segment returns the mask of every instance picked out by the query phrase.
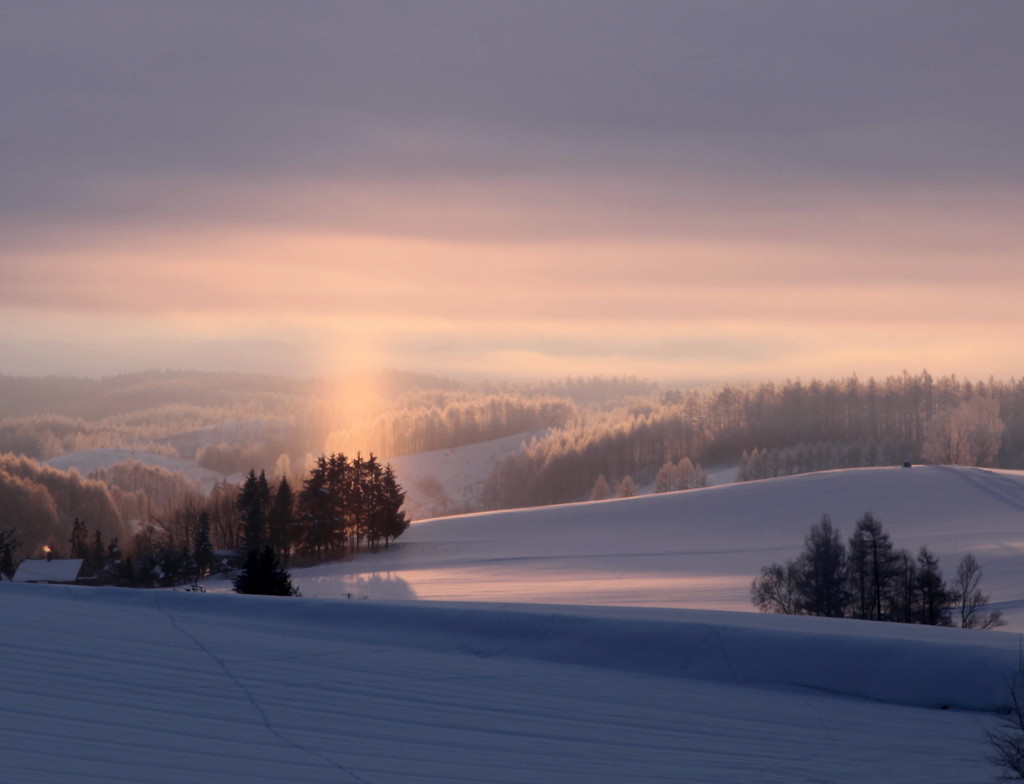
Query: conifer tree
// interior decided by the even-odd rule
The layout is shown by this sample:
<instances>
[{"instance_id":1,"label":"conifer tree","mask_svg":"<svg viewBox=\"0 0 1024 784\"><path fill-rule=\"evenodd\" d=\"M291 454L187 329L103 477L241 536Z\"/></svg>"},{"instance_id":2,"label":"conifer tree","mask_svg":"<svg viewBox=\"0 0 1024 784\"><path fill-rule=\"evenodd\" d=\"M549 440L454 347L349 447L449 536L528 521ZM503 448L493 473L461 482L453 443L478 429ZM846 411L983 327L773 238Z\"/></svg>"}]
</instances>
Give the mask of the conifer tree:
<instances>
[{"instance_id":1,"label":"conifer tree","mask_svg":"<svg viewBox=\"0 0 1024 784\"><path fill-rule=\"evenodd\" d=\"M794 566L799 597L799 611L818 616L833 617L843 617L848 604L848 595L846 585L846 548L837 529L833 526L829 515L823 515L822 519L811 528L805 540L805 549L797 559Z\"/></svg>"},{"instance_id":2,"label":"conifer tree","mask_svg":"<svg viewBox=\"0 0 1024 784\"><path fill-rule=\"evenodd\" d=\"M409 521L402 509L405 497L405 492L398 483L389 463L384 470L379 501L381 518L383 522L381 530L387 548L390 541L395 539L403 533L409 526Z\"/></svg>"},{"instance_id":3,"label":"conifer tree","mask_svg":"<svg viewBox=\"0 0 1024 784\"><path fill-rule=\"evenodd\" d=\"M259 550L249 551L245 565L234 581L234 591L238 593L283 596L298 596L299 592L291 582L289 573L281 567L275 550L268 545Z\"/></svg>"},{"instance_id":4,"label":"conifer tree","mask_svg":"<svg viewBox=\"0 0 1024 784\"><path fill-rule=\"evenodd\" d=\"M207 511L202 511L199 516L198 524L194 539L192 551L192 558L195 565L196 575L200 579L207 576L211 573L213 564L213 549L210 537L210 520Z\"/></svg>"},{"instance_id":5,"label":"conifer tree","mask_svg":"<svg viewBox=\"0 0 1024 784\"><path fill-rule=\"evenodd\" d=\"M951 597L950 593L943 581L937 558L926 547L922 546L917 557L917 588L920 602L917 621L923 624L947 626L951 623L949 608Z\"/></svg>"},{"instance_id":6,"label":"conifer tree","mask_svg":"<svg viewBox=\"0 0 1024 784\"><path fill-rule=\"evenodd\" d=\"M257 475L254 469L250 470L235 503L239 516L240 537L243 547L247 550L259 549L266 541L266 521L270 498L269 484L264 471Z\"/></svg>"},{"instance_id":7,"label":"conifer tree","mask_svg":"<svg viewBox=\"0 0 1024 784\"><path fill-rule=\"evenodd\" d=\"M18 537L16 529L12 528L0 529L0 575L7 578L8 580L12 580L17 568L18 560L15 555L17 550L22 543Z\"/></svg>"},{"instance_id":8,"label":"conifer tree","mask_svg":"<svg viewBox=\"0 0 1024 784\"><path fill-rule=\"evenodd\" d=\"M294 535L295 496L287 476L282 476L275 491L271 501L267 519L269 544L278 552L285 563L289 563L292 550L295 546Z\"/></svg>"},{"instance_id":9,"label":"conifer tree","mask_svg":"<svg viewBox=\"0 0 1024 784\"><path fill-rule=\"evenodd\" d=\"M77 558L86 559L88 556L88 530L86 524L75 516L69 541L71 558Z\"/></svg>"}]
</instances>

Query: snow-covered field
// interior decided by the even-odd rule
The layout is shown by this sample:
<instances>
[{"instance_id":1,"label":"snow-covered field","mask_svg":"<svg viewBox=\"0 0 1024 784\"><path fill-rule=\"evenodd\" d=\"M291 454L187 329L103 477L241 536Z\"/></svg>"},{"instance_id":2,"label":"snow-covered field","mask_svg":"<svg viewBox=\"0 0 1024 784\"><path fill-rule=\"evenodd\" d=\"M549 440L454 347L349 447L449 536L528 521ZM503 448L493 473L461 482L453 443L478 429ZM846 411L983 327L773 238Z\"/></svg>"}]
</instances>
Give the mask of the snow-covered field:
<instances>
[{"instance_id":1,"label":"snow-covered field","mask_svg":"<svg viewBox=\"0 0 1024 784\"><path fill-rule=\"evenodd\" d=\"M749 584L763 565L795 557L809 528L827 512L845 537L852 533L855 521L868 510L881 520L897 546L916 554L923 544L937 554L948 581L963 553L972 552L984 568L981 586L1010 622L1009 629L1024 632L1024 473L967 468L925 466L842 470L629 499L462 516L415 523L390 551L292 573L304 594L311 596L347 596L571 604L648 606L750 611Z\"/></svg>"},{"instance_id":2,"label":"snow-covered field","mask_svg":"<svg viewBox=\"0 0 1024 784\"><path fill-rule=\"evenodd\" d=\"M293 573L307 599L0 584L0 780L10 784L90 782L362 782L366 784L465 782L901 782L966 784L993 780L983 732L998 721L993 710L1007 698L1006 682L1020 662L1020 634L752 614L746 598L750 580L762 564L795 556L808 527L827 511L846 534L867 508L879 516L900 547L932 546L949 573L962 552L973 551L985 568L984 584L1018 627L1024 535L1024 477L1016 473L937 468L842 471L625 500L441 519L415 524L391 551Z\"/></svg>"},{"instance_id":3,"label":"snow-covered field","mask_svg":"<svg viewBox=\"0 0 1024 784\"><path fill-rule=\"evenodd\" d=\"M1003 680L1018 663L1017 635L956 630L683 610L479 605L298 599L5 584L0 584L3 666L0 681L0 759L6 784L241 782L342 782L432 784L439 782L902 782L966 784L991 780L982 731L997 721L988 710L1003 699Z\"/></svg>"}]
</instances>

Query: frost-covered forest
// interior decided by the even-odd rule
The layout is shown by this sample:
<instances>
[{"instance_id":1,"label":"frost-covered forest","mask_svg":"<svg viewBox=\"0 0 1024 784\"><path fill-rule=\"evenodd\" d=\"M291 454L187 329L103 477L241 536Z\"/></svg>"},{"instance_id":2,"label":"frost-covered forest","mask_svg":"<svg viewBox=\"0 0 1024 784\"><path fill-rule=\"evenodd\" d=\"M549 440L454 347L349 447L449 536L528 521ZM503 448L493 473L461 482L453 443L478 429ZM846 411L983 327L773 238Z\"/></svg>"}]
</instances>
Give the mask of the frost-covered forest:
<instances>
[{"instance_id":1,"label":"frost-covered forest","mask_svg":"<svg viewBox=\"0 0 1024 784\"><path fill-rule=\"evenodd\" d=\"M33 528L25 543L65 543L72 522L78 518L110 540L137 534L140 521L158 532L185 509L203 506L221 535L219 546L228 546L238 512L233 506L245 473L263 470L275 485L285 476L300 482L322 455L377 456L383 461L406 455L522 436L521 446L496 461L465 511L543 505L617 494L683 489L704 484L709 467L737 466L739 479L757 479L833 468L927 462L1024 468L1024 381L979 381L908 373L879 380L850 378L673 389L635 378L590 378L540 384L472 383L425 375L395 372L330 379L294 379L262 375L161 371L94 379L0 377L0 494L5 516L0 527ZM120 450L118 462L89 469L60 468L63 461L91 450Z\"/></svg>"}]
</instances>

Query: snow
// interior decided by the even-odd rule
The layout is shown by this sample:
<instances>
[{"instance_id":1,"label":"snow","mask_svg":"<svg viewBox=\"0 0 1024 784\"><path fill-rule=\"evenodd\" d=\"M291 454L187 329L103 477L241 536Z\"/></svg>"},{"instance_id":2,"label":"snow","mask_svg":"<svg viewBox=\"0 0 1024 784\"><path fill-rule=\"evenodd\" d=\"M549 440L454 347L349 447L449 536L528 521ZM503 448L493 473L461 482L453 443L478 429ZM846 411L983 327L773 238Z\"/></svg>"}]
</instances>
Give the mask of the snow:
<instances>
[{"instance_id":1,"label":"snow","mask_svg":"<svg viewBox=\"0 0 1024 784\"><path fill-rule=\"evenodd\" d=\"M442 518L414 524L388 552L292 572L304 595L329 597L350 594L375 598L673 607L749 611L749 585L762 566L795 557L809 528L827 512L845 537L851 535L856 520L869 510L880 519L896 545L915 554L924 544L937 555L948 581L963 553L973 552L983 568L982 588L1010 622L1009 630L1024 631L1024 589L1019 576L1024 570L1024 473L930 466L841 470L628 499Z\"/></svg>"},{"instance_id":2,"label":"snow","mask_svg":"<svg viewBox=\"0 0 1024 784\"><path fill-rule=\"evenodd\" d=\"M128 448L99 448L75 452L46 460L44 464L61 471L76 470L83 476L87 476L92 472L131 460L165 469L171 472L184 474L189 480L201 482L206 491L225 478L217 472L203 468L192 461L184 460L148 451Z\"/></svg>"},{"instance_id":3,"label":"snow","mask_svg":"<svg viewBox=\"0 0 1024 784\"><path fill-rule=\"evenodd\" d=\"M991 780L981 731L997 721L984 710L996 705L1019 653L1016 634L682 610L292 599L175 592L3 584L0 591L4 676L0 683L0 755L8 784L90 782L353 782L409 784L444 782L821 782L840 781L965 783Z\"/></svg>"},{"instance_id":4,"label":"snow","mask_svg":"<svg viewBox=\"0 0 1024 784\"><path fill-rule=\"evenodd\" d=\"M12 582L43 582L62 583L75 581L78 577L84 563L83 559L25 559L19 564Z\"/></svg>"},{"instance_id":5,"label":"snow","mask_svg":"<svg viewBox=\"0 0 1024 784\"><path fill-rule=\"evenodd\" d=\"M748 583L761 564L794 556L808 528L827 510L846 535L867 508L880 517L899 547L932 546L949 573L962 552L973 551L986 571L982 585L1010 611L1024 604L1018 582L1024 533L1024 475L975 469L914 468L841 471L639 498L431 520L414 525L390 551L292 573L306 599L1 583L0 756L5 784L177 784L182 781L400 784L572 782L877 782L969 784L993 780L983 730L996 726L1010 676L1020 664L1019 634L750 613Z\"/></svg>"},{"instance_id":6,"label":"snow","mask_svg":"<svg viewBox=\"0 0 1024 784\"><path fill-rule=\"evenodd\" d=\"M437 509L439 503L421 490L424 480L435 480L443 490L449 507L455 509L480 508L479 500L483 484L497 461L503 457L517 452L533 438L541 438L548 432L543 430L515 435L455 448L413 454L389 458L387 462L391 465L397 478L407 493L406 506L412 520L448 512Z\"/></svg>"}]
</instances>

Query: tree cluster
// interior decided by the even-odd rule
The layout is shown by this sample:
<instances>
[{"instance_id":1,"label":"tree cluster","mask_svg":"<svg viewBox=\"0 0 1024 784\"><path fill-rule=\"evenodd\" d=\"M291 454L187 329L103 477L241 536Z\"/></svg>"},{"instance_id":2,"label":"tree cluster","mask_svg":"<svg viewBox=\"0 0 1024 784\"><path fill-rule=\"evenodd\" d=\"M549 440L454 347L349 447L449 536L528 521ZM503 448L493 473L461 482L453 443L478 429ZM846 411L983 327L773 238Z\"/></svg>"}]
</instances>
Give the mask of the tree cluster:
<instances>
[{"instance_id":1,"label":"tree cluster","mask_svg":"<svg viewBox=\"0 0 1024 784\"><path fill-rule=\"evenodd\" d=\"M936 557L924 546L914 558L908 551L896 549L880 521L868 512L857 522L851 538L846 543L827 515L811 528L805 539L804 549L796 558L784 564L774 563L764 567L751 584L751 601L762 612L824 616L985 629L1004 625L1000 611L986 612L988 598L980 589L981 567L971 553L962 557L953 584L945 584Z\"/></svg>"},{"instance_id":2,"label":"tree cluster","mask_svg":"<svg viewBox=\"0 0 1024 784\"><path fill-rule=\"evenodd\" d=\"M122 536L127 532L127 527L123 522L115 500L106 484L100 481L83 478L76 471L65 472L54 469L30 459L3 453L0 457L0 511L6 522L16 528L26 550L31 553L40 550L43 546L60 547L66 532L76 517L86 517L97 522L109 535Z\"/></svg>"},{"instance_id":3,"label":"tree cluster","mask_svg":"<svg viewBox=\"0 0 1024 784\"><path fill-rule=\"evenodd\" d=\"M365 547L375 550L383 543L385 547L408 527L408 521L402 509L405 495L389 465L382 465L373 454L367 460L358 455L350 461L343 453L318 458L297 495L285 477L272 490L264 472L251 471L242 486L237 501L240 525L240 547L247 552L260 550L268 544L288 562L295 554L314 560L338 557L349 551L356 552Z\"/></svg>"},{"instance_id":4,"label":"tree cluster","mask_svg":"<svg viewBox=\"0 0 1024 784\"><path fill-rule=\"evenodd\" d=\"M830 468L899 464L908 460L1024 467L1024 381L974 383L951 377L936 379L926 372L862 381L856 377L826 381L764 383L748 387L725 386L707 390L671 390L610 410L580 412L569 427L531 441L522 451L498 461L484 486L484 505L492 509L568 502L587 497L598 475L616 478L630 475L642 483L650 481L667 461L677 462L684 457L707 466L741 461L742 479L765 478Z\"/></svg>"},{"instance_id":5,"label":"tree cluster","mask_svg":"<svg viewBox=\"0 0 1024 784\"><path fill-rule=\"evenodd\" d=\"M825 442L810 444L803 443L788 447L746 450L741 454L738 481L748 481L821 471L848 468L893 465L898 465L912 458L918 451L916 445L909 442L890 439L882 442L870 441L858 441L849 443Z\"/></svg>"},{"instance_id":6,"label":"tree cluster","mask_svg":"<svg viewBox=\"0 0 1024 784\"><path fill-rule=\"evenodd\" d=\"M654 493L661 493L705 487L709 484L707 474L700 465L696 465L687 457L681 457L678 462L667 461L654 477Z\"/></svg>"}]
</instances>

